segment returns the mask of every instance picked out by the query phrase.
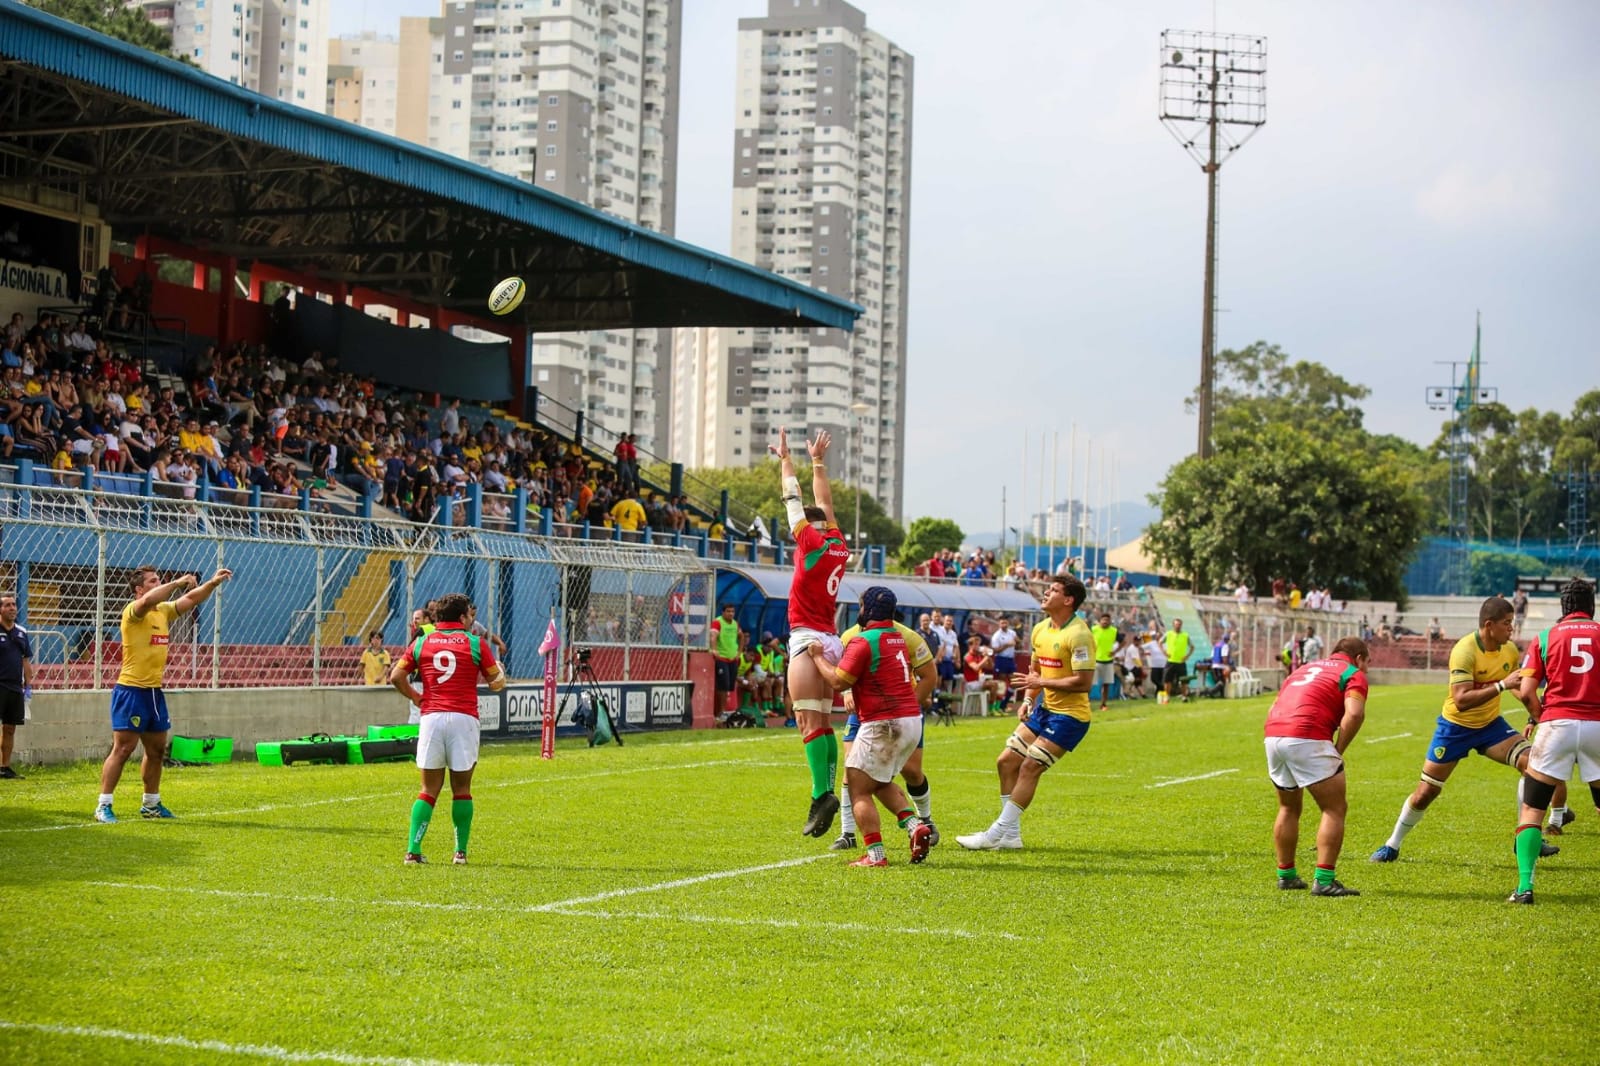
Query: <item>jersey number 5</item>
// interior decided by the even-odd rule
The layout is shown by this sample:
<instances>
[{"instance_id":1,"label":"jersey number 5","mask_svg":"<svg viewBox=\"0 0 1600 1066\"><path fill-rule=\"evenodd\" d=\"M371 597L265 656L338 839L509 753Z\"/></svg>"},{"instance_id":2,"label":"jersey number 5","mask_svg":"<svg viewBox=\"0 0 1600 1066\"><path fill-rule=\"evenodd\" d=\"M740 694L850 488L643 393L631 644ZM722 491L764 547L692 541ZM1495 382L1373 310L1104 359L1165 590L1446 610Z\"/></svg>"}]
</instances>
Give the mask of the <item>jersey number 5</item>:
<instances>
[{"instance_id":1,"label":"jersey number 5","mask_svg":"<svg viewBox=\"0 0 1600 1066\"><path fill-rule=\"evenodd\" d=\"M1582 638L1574 638L1570 641L1569 650L1570 656L1582 664L1573 666L1570 672L1574 674L1583 674L1592 670L1595 664L1595 656L1587 650L1592 641L1588 636Z\"/></svg>"}]
</instances>

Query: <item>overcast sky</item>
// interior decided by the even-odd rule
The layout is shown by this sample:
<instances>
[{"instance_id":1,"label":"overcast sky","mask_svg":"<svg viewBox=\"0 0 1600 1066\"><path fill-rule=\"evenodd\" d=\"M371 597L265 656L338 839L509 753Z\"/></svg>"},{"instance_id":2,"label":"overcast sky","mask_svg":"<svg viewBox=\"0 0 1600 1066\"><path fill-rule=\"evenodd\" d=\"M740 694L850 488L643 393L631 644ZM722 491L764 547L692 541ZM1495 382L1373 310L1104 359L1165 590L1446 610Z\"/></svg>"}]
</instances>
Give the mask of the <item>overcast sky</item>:
<instances>
[{"instance_id":1,"label":"overcast sky","mask_svg":"<svg viewBox=\"0 0 1600 1066\"><path fill-rule=\"evenodd\" d=\"M1372 388L1367 425L1426 443L1440 426L1423 395L1471 353L1474 312L1483 311L1485 379L1511 407L1569 411L1573 396L1600 385L1599 96L1600 5L1592 3L1159 2L864 0L869 25L914 54L916 66L910 277L906 516L951 516L968 531L999 529L1001 484L1009 486L1009 525L1018 525L1020 497L1038 504L1038 433L1077 430L1120 459L1119 499L1141 499L1195 443L1195 421L1182 405L1197 383L1206 187L1200 170L1156 119L1160 30L1214 28L1268 37L1268 125L1222 169L1218 348L1264 339ZM728 251L736 20L766 13L766 0L685 0L677 236L719 252ZM335 32L396 31L400 14L438 14L438 0L340 0L332 14ZM1024 429L1034 440L1025 488L1021 471Z\"/></svg>"}]
</instances>

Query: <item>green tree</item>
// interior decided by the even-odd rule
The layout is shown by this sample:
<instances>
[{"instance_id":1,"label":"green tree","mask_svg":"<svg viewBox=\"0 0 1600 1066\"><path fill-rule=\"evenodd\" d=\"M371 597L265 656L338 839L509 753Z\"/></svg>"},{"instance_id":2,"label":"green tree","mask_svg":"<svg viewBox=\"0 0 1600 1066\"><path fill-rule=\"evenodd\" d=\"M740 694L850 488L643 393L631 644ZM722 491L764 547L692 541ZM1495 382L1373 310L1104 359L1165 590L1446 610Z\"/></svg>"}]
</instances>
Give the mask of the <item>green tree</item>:
<instances>
[{"instance_id":1,"label":"green tree","mask_svg":"<svg viewBox=\"0 0 1600 1066\"><path fill-rule=\"evenodd\" d=\"M934 552L943 549L960 549L964 538L963 530L953 520L930 517L920 517L913 520L907 530L898 557L898 569L902 572L909 572L932 556Z\"/></svg>"},{"instance_id":2,"label":"green tree","mask_svg":"<svg viewBox=\"0 0 1600 1066\"><path fill-rule=\"evenodd\" d=\"M1164 516L1145 532L1145 545L1154 559L1194 578L1199 591L1242 577L1260 590L1276 575L1329 586L1341 597L1402 598L1404 570L1423 532L1424 500L1414 473L1380 450L1331 446L1300 426L1278 423L1251 428L1224 428L1217 435L1213 457L1203 462L1193 455L1174 466L1151 499Z\"/></svg>"},{"instance_id":3,"label":"green tree","mask_svg":"<svg viewBox=\"0 0 1600 1066\"><path fill-rule=\"evenodd\" d=\"M1549 569L1544 563L1526 554L1494 551L1471 551L1469 558L1469 568L1470 594L1476 596L1488 596L1496 594L1507 594L1516 589L1518 575L1543 575Z\"/></svg>"},{"instance_id":4,"label":"green tree","mask_svg":"<svg viewBox=\"0 0 1600 1066\"><path fill-rule=\"evenodd\" d=\"M140 7L128 5L124 0L27 0L31 5L44 12L157 53L192 63L186 56L175 56L172 50L173 43L171 34L151 22Z\"/></svg>"},{"instance_id":5,"label":"green tree","mask_svg":"<svg viewBox=\"0 0 1600 1066\"><path fill-rule=\"evenodd\" d=\"M1362 430L1363 413L1359 405L1370 393L1370 388L1350 382L1318 363L1293 360L1277 346L1259 340L1246 348L1220 352L1216 359L1217 384L1214 393L1214 424L1217 429L1260 427L1272 424L1300 425L1319 437L1339 438Z\"/></svg>"}]
</instances>

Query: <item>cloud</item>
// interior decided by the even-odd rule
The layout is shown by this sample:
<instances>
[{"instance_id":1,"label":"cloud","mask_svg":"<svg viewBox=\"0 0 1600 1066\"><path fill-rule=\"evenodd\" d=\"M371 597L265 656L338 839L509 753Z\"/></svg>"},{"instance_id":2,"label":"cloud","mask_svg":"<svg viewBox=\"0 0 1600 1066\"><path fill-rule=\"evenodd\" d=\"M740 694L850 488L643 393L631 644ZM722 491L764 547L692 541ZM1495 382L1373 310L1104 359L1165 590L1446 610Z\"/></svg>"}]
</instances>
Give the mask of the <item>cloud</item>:
<instances>
[{"instance_id":1,"label":"cloud","mask_svg":"<svg viewBox=\"0 0 1600 1066\"><path fill-rule=\"evenodd\" d=\"M1554 215L1555 184L1550 174L1538 170L1479 172L1460 165L1453 165L1442 171L1415 196L1416 208L1423 217L1446 229L1460 230L1517 226L1544 226Z\"/></svg>"}]
</instances>

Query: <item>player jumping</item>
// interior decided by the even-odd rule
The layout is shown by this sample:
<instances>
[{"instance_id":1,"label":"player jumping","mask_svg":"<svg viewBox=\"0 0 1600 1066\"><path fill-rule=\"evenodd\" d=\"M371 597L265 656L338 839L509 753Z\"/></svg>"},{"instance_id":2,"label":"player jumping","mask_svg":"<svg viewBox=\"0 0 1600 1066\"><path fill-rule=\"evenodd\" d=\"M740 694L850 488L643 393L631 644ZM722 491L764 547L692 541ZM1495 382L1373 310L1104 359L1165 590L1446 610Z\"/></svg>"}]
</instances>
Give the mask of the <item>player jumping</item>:
<instances>
[{"instance_id":1,"label":"player jumping","mask_svg":"<svg viewBox=\"0 0 1600 1066\"><path fill-rule=\"evenodd\" d=\"M835 621L837 594L851 555L835 519L824 461L831 439L825 430L807 445L812 461L812 484L815 506L803 506L796 470L790 456L786 429L780 429L776 446L770 446L781 462L782 495L795 544L795 568L788 604L790 635L787 681L812 780L812 800L802 833L819 838L830 831L840 804L833 788L838 766L839 744L831 724L832 686L807 649L820 644L825 662L837 663L842 652Z\"/></svg>"},{"instance_id":2,"label":"player jumping","mask_svg":"<svg viewBox=\"0 0 1600 1066\"><path fill-rule=\"evenodd\" d=\"M394 688L422 710L416 763L421 773L421 790L411 807L409 841L403 863L413 865L425 863L420 849L448 766L452 793L452 820L455 830L454 864L465 865L474 810L470 786L479 751L480 727L477 706L477 685L480 675L494 692L503 689L507 679L489 644L466 629L471 603L465 595L453 592L437 601L433 631L418 636L394 665L389 678ZM422 691L418 692L408 680L413 670L421 673Z\"/></svg>"}]
</instances>

